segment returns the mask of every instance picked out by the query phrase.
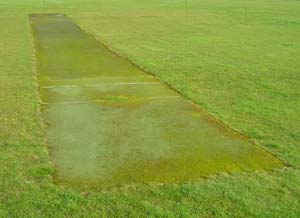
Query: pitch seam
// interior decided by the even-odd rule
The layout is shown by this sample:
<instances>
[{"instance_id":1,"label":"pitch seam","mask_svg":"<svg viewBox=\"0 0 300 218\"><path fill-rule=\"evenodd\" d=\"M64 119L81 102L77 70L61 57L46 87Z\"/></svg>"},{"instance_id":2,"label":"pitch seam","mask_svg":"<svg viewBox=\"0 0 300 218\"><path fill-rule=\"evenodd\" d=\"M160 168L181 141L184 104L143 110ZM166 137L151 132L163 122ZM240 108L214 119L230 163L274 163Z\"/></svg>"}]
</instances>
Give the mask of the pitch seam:
<instances>
[{"instance_id":1,"label":"pitch seam","mask_svg":"<svg viewBox=\"0 0 300 218\"><path fill-rule=\"evenodd\" d=\"M49 103L45 102L41 102L42 105L47 105L51 104L58 105L75 104L81 104L96 103L110 101L109 99L96 99L98 100L84 101L75 101L65 102ZM149 100L166 99L173 99L180 98L180 96L162 96L160 97L156 97L140 98L136 98L132 100Z\"/></svg>"},{"instance_id":2,"label":"pitch seam","mask_svg":"<svg viewBox=\"0 0 300 218\"><path fill-rule=\"evenodd\" d=\"M131 85L153 85L162 84L162 82L126 82L122 82L118 83L107 83L95 84L77 85L71 85L53 86L42 86L39 88L45 89L62 88L68 88L85 87L89 87L106 86L110 86L108 85L114 86Z\"/></svg>"}]
</instances>

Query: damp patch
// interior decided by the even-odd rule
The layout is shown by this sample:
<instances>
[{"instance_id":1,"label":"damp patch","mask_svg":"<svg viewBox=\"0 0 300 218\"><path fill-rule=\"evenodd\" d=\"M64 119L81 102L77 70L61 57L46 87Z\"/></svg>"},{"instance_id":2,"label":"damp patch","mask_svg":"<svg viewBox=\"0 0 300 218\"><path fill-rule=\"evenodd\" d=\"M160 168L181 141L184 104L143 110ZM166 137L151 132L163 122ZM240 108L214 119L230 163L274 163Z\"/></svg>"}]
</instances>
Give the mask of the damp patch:
<instances>
[{"instance_id":1,"label":"damp patch","mask_svg":"<svg viewBox=\"0 0 300 218\"><path fill-rule=\"evenodd\" d=\"M56 182L78 186L103 187L114 186L132 183L175 183L195 180L219 172L230 172L260 169L270 169L282 166L282 162L271 154L260 147L253 144L246 138L230 130L209 116L164 84L135 66L125 59L114 54L92 37L84 32L71 20L64 15L56 14L30 15L31 26L35 40L40 97L42 102L41 106L46 126L46 135L52 159L56 169Z\"/></svg>"}]
</instances>

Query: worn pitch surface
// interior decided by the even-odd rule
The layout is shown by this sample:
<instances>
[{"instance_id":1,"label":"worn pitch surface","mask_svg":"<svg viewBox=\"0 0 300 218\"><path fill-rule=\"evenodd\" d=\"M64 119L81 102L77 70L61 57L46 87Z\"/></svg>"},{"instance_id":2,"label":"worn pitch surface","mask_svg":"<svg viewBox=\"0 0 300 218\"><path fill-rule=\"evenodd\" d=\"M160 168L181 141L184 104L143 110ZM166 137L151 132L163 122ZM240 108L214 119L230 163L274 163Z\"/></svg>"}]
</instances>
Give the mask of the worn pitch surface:
<instances>
[{"instance_id":1,"label":"worn pitch surface","mask_svg":"<svg viewBox=\"0 0 300 218\"><path fill-rule=\"evenodd\" d=\"M37 52L37 68L44 119L47 126L46 132L53 162L57 170L57 181L74 185L98 186L102 187L129 183L144 182L177 182L196 179L200 177L219 172L232 172L240 170L267 169L281 166L282 162L260 147L254 145L245 138L231 131L215 121L161 82L137 68L125 59L116 55L83 31L65 16L57 14L35 15L30 16Z\"/></svg>"}]
</instances>

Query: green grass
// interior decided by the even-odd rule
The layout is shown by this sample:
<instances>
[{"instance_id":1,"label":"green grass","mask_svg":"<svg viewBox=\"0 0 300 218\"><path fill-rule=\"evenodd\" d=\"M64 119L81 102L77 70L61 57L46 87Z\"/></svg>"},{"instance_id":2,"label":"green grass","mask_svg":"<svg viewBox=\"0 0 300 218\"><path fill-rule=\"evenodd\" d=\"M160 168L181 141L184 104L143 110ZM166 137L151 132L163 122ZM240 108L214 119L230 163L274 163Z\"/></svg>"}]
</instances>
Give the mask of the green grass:
<instances>
[{"instance_id":1,"label":"green grass","mask_svg":"<svg viewBox=\"0 0 300 218\"><path fill-rule=\"evenodd\" d=\"M44 1L32 0L28 1L13 0L0 2L0 213L0 217L185 217L300 217L300 167L300 120L300 61L300 0L264 0L260 1L228 0L189 0L187 14L184 9L184 1L108 0L86 2L82 0L71 1L48 0ZM196 182L174 185L140 185L97 191L78 190L55 185L52 180L53 167L44 140L44 131L39 110L33 41L27 13L62 12L68 14L85 30L94 35L114 50L163 80L229 126L257 141L292 166L278 170L216 175L206 180L200 179Z\"/></svg>"}]
</instances>

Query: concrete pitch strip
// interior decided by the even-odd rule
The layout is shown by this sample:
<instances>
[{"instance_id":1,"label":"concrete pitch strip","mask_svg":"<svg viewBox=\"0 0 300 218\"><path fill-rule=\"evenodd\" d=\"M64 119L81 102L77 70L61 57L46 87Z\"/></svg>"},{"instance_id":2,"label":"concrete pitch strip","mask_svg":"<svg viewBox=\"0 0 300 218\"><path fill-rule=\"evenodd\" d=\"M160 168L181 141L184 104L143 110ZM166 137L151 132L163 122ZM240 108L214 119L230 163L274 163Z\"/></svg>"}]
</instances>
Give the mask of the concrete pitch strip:
<instances>
[{"instance_id":1,"label":"concrete pitch strip","mask_svg":"<svg viewBox=\"0 0 300 218\"><path fill-rule=\"evenodd\" d=\"M37 61L37 68L43 115L46 126L46 135L52 159L56 169L56 180L61 183L83 187L105 187L133 183L175 183L195 180L219 172L230 172L259 169L270 169L282 166L282 162L260 147L253 144L246 138L230 130L216 121L164 84L135 66L125 59L113 53L100 43L80 29L73 21L60 14L42 14L29 16L35 41Z\"/></svg>"}]
</instances>

